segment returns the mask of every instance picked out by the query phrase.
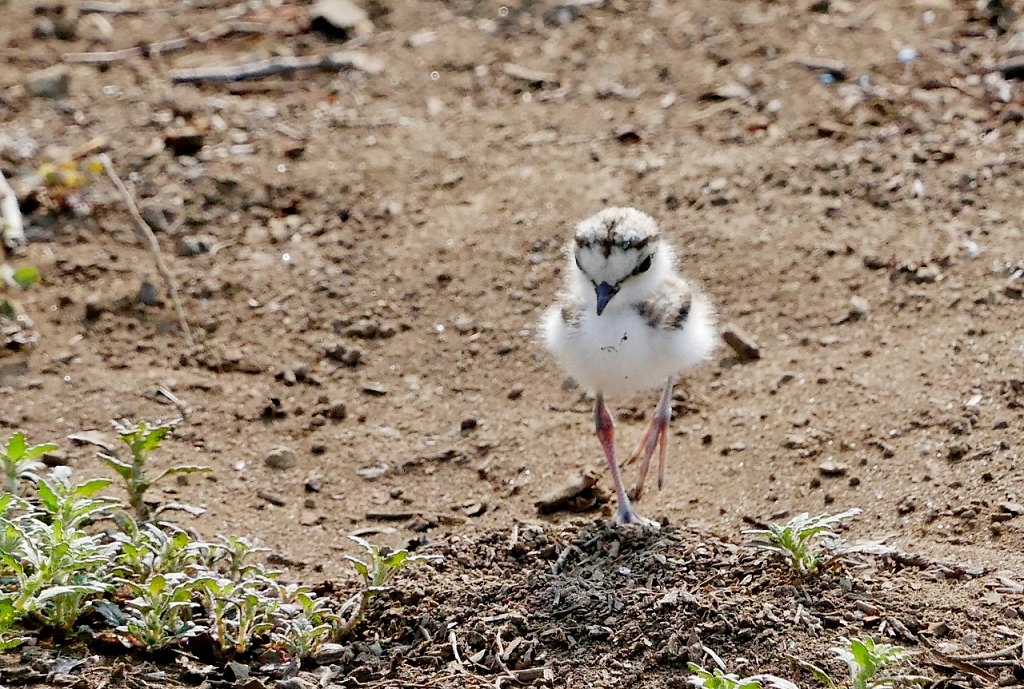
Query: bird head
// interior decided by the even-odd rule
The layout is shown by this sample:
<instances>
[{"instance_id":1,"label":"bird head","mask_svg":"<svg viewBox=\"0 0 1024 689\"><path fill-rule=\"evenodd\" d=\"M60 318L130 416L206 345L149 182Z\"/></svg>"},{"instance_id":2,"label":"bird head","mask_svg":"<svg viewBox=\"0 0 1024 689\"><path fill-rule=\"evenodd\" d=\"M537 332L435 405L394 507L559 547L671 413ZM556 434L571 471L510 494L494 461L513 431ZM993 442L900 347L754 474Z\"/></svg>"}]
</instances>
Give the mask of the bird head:
<instances>
[{"instance_id":1,"label":"bird head","mask_svg":"<svg viewBox=\"0 0 1024 689\"><path fill-rule=\"evenodd\" d=\"M610 307L620 304L628 305L642 299L671 266L672 258L670 249L660 241L660 230L655 220L637 209L612 207L605 209L580 223L576 228L570 248L570 270L579 293L594 307L598 316Z\"/></svg>"}]
</instances>

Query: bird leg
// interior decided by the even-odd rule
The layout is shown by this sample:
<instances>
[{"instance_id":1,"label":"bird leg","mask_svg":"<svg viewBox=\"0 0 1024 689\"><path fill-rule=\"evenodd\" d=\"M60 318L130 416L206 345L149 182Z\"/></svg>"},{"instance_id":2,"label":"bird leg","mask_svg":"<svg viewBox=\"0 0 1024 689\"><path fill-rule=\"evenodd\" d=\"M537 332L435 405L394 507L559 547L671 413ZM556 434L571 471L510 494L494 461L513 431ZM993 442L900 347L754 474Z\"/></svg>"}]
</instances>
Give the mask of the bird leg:
<instances>
[{"instance_id":1,"label":"bird leg","mask_svg":"<svg viewBox=\"0 0 1024 689\"><path fill-rule=\"evenodd\" d=\"M640 501L644 485L649 469L650 462L655 450L659 448L658 487L660 491L664 484L667 442L667 431L672 412L671 404L674 381L670 378L665 385L659 402L644 434L636 450L621 466L627 466L640 458L640 464L636 490L634 495L636 502Z\"/></svg>"},{"instance_id":2,"label":"bird leg","mask_svg":"<svg viewBox=\"0 0 1024 689\"><path fill-rule=\"evenodd\" d=\"M625 490L615 455L614 442L614 424L610 413L605 403L602 395L598 394L595 400L594 414L596 433L604 452L613 481L618 501L618 509L616 520L617 524L636 524L644 526L656 526L656 523L642 517L634 511L630 500Z\"/></svg>"}]
</instances>

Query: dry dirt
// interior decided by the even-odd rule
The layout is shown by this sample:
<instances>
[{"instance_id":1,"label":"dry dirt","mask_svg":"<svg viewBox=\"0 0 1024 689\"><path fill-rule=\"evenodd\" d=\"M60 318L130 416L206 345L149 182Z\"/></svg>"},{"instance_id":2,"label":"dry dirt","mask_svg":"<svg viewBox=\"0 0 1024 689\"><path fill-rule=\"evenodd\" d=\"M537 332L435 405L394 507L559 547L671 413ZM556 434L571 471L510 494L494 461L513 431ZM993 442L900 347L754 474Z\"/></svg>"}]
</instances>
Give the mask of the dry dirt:
<instances>
[{"instance_id":1,"label":"dry dirt","mask_svg":"<svg viewBox=\"0 0 1024 689\"><path fill-rule=\"evenodd\" d=\"M1024 263L1022 67L1002 64L1024 50L1024 27L1009 4L942 0L908 2L591 2L572 7L525 1L368 2L372 30L344 41L310 28L307 3L125 0L138 14L88 14L22 0L0 0L2 171L21 190L51 144L72 151L98 136L156 229L197 341L187 345L151 260L112 186L96 177L84 191L90 214L30 212L27 245L11 260L40 266L44 281L18 298L39 342L0 355L0 435L23 429L33 441L57 440L77 473L102 473L92 447L65 438L84 429L110 433L111 418L184 418L157 461L207 464L213 472L157 495L206 507L196 529L250 536L270 549L291 579L345 582L349 532L448 556L378 608L363 633L378 662L340 662L337 677L382 686L511 686L505 668L550 668L518 680L553 686L684 686L686 658L707 662L701 642L741 672L771 671L813 684L786 656L825 662L838 636L870 633L920 649L943 645L948 656L1006 647L1024 633L1022 442ZM640 508L668 525L660 535L619 534L598 524L610 511L539 516L534 502L587 469L605 472L586 399L568 385L537 344L535 324L559 285L562 247L574 223L608 204L637 206L658 217L681 254L683 270L711 293L723 323L741 327L759 343L760 359L739 363L728 346L678 387L666 490L646 494ZM835 512L863 508L844 533L849 540L880 540L920 558L879 560L803 583L743 545L742 529L808 512ZM350 49L367 63L347 70L309 70L236 83L173 84L173 70L284 55L317 55ZM104 67L69 62L68 53L117 50L229 25L241 21L251 31L188 44L176 53L122 58ZM978 673L922 653L918 669L960 685L1023 681L1019 659ZM635 444L657 396L616 400L621 451ZM33 96L25 87L35 71L63 63L70 72L69 95L57 100ZM295 452L291 468L271 469L264 459L279 446ZM161 303L146 306L137 296L144 280L159 286ZM58 37L32 37L55 17Z\"/></svg>"}]
</instances>

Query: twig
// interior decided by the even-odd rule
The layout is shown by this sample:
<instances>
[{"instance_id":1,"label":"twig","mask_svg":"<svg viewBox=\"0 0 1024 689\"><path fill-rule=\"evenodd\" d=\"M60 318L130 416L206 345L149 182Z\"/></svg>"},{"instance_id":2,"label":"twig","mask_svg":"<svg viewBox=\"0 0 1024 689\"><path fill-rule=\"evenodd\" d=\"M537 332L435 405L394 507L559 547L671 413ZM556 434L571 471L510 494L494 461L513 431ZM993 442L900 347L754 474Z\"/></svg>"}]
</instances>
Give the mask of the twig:
<instances>
[{"instance_id":1,"label":"twig","mask_svg":"<svg viewBox=\"0 0 1024 689\"><path fill-rule=\"evenodd\" d=\"M519 539L520 530L518 524L514 524L512 530L510 534L509 542L506 549L510 551L514 549L518 545Z\"/></svg>"},{"instance_id":2,"label":"twig","mask_svg":"<svg viewBox=\"0 0 1024 689\"><path fill-rule=\"evenodd\" d=\"M26 243L23 224L23 220L18 199L16 194L0 170L0 194L2 198L0 202L0 212L2 216L3 226L0 230L0 236L5 244L22 245Z\"/></svg>"},{"instance_id":3,"label":"twig","mask_svg":"<svg viewBox=\"0 0 1024 689\"><path fill-rule=\"evenodd\" d=\"M405 126L412 122L411 118L400 116L382 117L338 117L333 120L333 124L339 127L348 128L363 128L372 129Z\"/></svg>"},{"instance_id":4,"label":"twig","mask_svg":"<svg viewBox=\"0 0 1024 689\"><path fill-rule=\"evenodd\" d=\"M106 0L83 0L79 6L79 13L85 14L89 13L119 15L139 15L153 13L178 14L212 9L217 10L229 6L237 6L236 0L194 0L155 7L137 7L125 2L118 2Z\"/></svg>"},{"instance_id":5,"label":"twig","mask_svg":"<svg viewBox=\"0 0 1024 689\"><path fill-rule=\"evenodd\" d=\"M941 652L934 648L929 648L929 655L924 656L926 662L932 665L942 668L958 670L964 674L976 676L990 683L995 683L998 677L984 669L972 663L955 658Z\"/></svg>"},{"instance_id":6,"label":"twig","mask_svg":"<svg viewBox=\"0 0 1024 689\"><path fill-rule=\"evenodd\" d=\"M956 660L967 661L974 661L987 660L1011 656L1019 652L1024 656L1024 637L1009 646L993 651L961 656L955 656Z\"/></svg>"},{"instance_id":7,"label":"twig","mask_svg":"<svg viewBox=\"0 0 1024 689\"><path fill-rule=\"evenodd\" d=\"M161 397L166 398L170 403L176 407L183 417L187 417L190 410L188 404L171 392L167 387L162 386L157 389L156 394L158 398Z\"/></svg>"},{"instance_id":8,"label":"twig","mask_svg":"<svg viewBox=\"0 0 1024 689\"><path fill-rule=\"evenodd\" d=\"M382 65L374 59L360 53L341 51L324 55L303 56L295 57L287 56L270 58L232 65L177 69L170 72L174 83L223 83L289 73L305 69L323 69L327 70L356 69L372 74L378 74L382 69Z\"/></svg>"},{"instance_id":9,"label":"twig","mask_svg":"<svg viewBox=\"0 0 1024 689\"><path fill-rule=\"evenodd\" d=\"M152 230L142 216L130 193L116 173L111 160L106 153L101 153L98 158L106 174L120 194L137 228L137 233L152 255L157 269L164 281L176 310L180 326L189 345L194 344L194 340L181 303L175 280L164 262L158 240Z\"/></svg>"},{"instance_id":10,"label":"twig","mask_svg":"<svg viewBox=\"0 0 1024 689\"><path fill-rule=\"evenodd\" d=\"M559 574L572 553L578 553L581 557L581 564L587 560L588 558L583 557L583 551L573 544L569 544L561 552L552 567L553 574Z\"/></svg>"},{"instance_id":11,"label":"twig","mask_svg":"<svg viewBox=\"0 0 1024 689\"><path fill-rule=\"evenodd\" d=\"M466 671L460 652L459 652L457 636L454 629L449 632L448 640L452 649L456 664L461 673L465 673Z\"/></svg>"},{"instance_id":12,"label":"twig","mask_svg":"<svg viewBox=\"0 0 1024 689\"><path fill-rule=\"evenodd\" d=\"M101 14L124 15L142 14L147 11L143 8L137 7L121 2L112 2L101 0L86 0L80 4L79 11L81 14L94 13Z\"/></svg>"},{"instance_id":13,"label":"twig","mask_svg":"<svg viewBox=\"0 0 1024 689\"><path fill-rule=\"evenodd\" d=\"M126 61L135 57L163 55L184 50L192 44L202 44L240 34L245 35L266 33L267 29L265 24L257 22L234 22L205 31L188 31L189 35L112 51L66 53L62 55L62 62L69 63L100 65L107 65Z\"/></svg>"},{"instance_id":14,"label":"twig","mask_svg":"<svg viewBox=\"0 0 1024 689\"><path fill-rule=\"evenodd\" d=\"M110 148L109 139L105 136L101 135L90 140L80 146L72 152L71 157L74 160L79 160L88 156L106 151Z\"/></svg>"},{"instance_id":15,"label":"twig","mask_svg":"<svg viewBox=\"0 0 1024 689\"><path fill-rule=\"evenodd\" d=\"M968 577L973 578L981 576L987 573L987 569L963 564L947 562L933 559L923 554L915 553L909 553L893 549L882 554L882 559L888 559L907 567L913 567L925 570L934 567L945 575L957 578Z\"/></svg>"}]
</instances>

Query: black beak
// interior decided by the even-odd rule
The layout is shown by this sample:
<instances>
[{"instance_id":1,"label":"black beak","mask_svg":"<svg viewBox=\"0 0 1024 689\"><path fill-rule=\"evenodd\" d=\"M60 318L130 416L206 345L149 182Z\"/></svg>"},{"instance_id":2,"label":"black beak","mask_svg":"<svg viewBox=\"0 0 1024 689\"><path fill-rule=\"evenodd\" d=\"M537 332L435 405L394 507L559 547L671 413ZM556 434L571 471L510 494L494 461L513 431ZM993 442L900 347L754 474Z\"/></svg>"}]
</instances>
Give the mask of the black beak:
<instances>
[{"instance_id":1,"label":"black beak","mask_svg":"<svg viewBox=\"0 0 1024 689\"><path fill-rule=\"evenodd\" d=\"M618 288L611 285L605 282L603 282L596 287L597 313L599 317L603 312L607 305L617 292Z\"/></svg>"}]
</instances>

